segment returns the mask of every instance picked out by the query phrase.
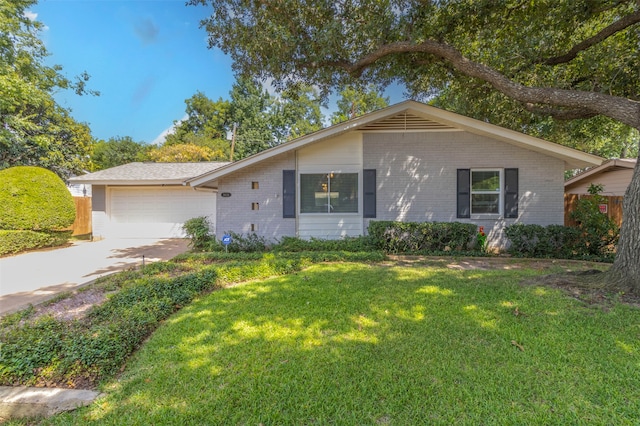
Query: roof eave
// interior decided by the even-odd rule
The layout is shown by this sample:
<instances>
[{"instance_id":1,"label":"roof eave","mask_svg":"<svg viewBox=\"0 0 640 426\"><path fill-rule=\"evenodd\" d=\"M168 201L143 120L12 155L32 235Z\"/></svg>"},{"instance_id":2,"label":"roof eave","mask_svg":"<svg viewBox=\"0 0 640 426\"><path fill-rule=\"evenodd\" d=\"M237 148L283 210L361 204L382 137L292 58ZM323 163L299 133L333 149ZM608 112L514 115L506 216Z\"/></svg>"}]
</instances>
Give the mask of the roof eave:
<instances>
[{"instance_id":1,"label":"roof eave","mask_svg":"<svg viewBox=\"0 0 640 426\"><path fill-rule=\"evenodd\" d=\"M566 181L565 180L564 186L567 187L572 185L582 180L595 175L614 169L632 169L637 165L633 159L611 159L613 160L606 161L598 167L593 167L577 175Z\"/></svg>"},{"instance_id":2,"label":"roof eave","mask_svg":"<svg viewBox=\"0 0 640 426\"><path fill-rule=\"evenodd\" d=\"M68 179L70 183L79 184L104 185L107 186L180 186L185 186L185 179L159 180L126 180L104 179L90 180L92 179L83 179L81 176Z\"/></svg>"}]
</instances>

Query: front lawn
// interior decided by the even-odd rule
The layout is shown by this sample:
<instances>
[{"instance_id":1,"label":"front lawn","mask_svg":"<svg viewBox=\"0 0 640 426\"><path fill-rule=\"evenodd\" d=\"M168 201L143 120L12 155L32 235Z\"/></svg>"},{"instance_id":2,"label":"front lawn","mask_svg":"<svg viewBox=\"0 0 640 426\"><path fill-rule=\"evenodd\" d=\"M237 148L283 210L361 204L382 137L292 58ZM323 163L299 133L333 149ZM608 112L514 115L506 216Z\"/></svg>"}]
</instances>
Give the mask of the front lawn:
<instances>
[{"instance_id":1,"label":"front lawn","mask_svg":"<svg viewBox=\"0 0 640 426\"><path fill-rule=\"evenodd\" d=\"M86 409L48 419L43 424L193 424L293 425L534 424L637 424L640 420L640 309L613 301L591 304L568 296L564 291L521 282L541 272L533 269L461 270L447 268L445 264L404 266L338 263L316 265L292 275L249 283L211 293L171 316L136 354L121 377L103 387L107 395Z\"/></svg>"}]
</instances>

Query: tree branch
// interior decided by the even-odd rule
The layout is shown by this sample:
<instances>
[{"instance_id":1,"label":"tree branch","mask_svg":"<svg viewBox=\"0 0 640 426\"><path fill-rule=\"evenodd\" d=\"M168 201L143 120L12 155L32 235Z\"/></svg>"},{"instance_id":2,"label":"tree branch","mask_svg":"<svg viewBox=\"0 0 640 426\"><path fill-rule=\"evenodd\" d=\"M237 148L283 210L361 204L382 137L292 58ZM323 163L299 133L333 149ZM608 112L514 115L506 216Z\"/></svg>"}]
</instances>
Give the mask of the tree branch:
<instances>
[{"instance_id":1,"label":"tree branch","mask_svg":"<svg viewBox=\"0 0 640 426\"><path fill-rule=\"evenodd\" d=\"M603 41L607 38L639 22L640 22L640 10L638 10L633 13L629 14L607 26L595 35L579 43L571 48L567 53L558 56L540 60L538 63L549 65L556 65L569 62L575 58L579 52L583 51Z\"/></svg>"},{"instance_id":2,"label":"tree branch","mask_svg":"<svg viewBox=\"0 0 640 426\"><path fill-rule=\"evenodd\" d=\"M517 101L526 104L541 104L567 108L571 110L583 110L595 115L602 114L640 130L640 102L629 99L596 92L551 88L529 87L511 80L496 70L486 65L475 62L465 57L451 45L431 40L427 40L417 45L407 41L386 44L367 54L355 62L341 61L328 61L312 64L311 67L337 67L344 70L356 78L360 77L366 68L374 66L376 62L388 57L421 54L432 55L451 64L458 71L470 77L478 78L491 84L494 88Z\"/></svg>"},{"instance_id":3,"label":"tree branch","mask_svg":"<svg viewBox=\"0 0 640 426\"><path fill-rule=\"evenodd\" d=\"M587 119L599 115L591 111L584 109L568 109L550 108L546 108L540 107L530 103L524 103L523 105L525 109L536 114L545 115L551 116L557 119L562 120Z\"/></svg>"}]
</instances>

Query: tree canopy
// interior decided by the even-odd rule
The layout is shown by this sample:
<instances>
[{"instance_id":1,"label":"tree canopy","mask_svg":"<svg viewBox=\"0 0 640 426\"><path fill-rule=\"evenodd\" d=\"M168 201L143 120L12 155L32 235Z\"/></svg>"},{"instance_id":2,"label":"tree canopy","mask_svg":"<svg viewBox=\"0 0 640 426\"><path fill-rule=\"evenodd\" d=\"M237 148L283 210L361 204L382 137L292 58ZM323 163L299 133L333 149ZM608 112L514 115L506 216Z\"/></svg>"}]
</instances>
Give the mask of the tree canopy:
<instances>
[{"instance_id":1,"label":"tree canopy","mask_svg":"<svg viewBox=\"0 0 640 426\"><path fill-rule=\"evenodd\" d=\"M337 110L331 116L331 121L333 125L385 107L389 106L389 98L382 95L375 86L369 85L368 87L362 88L354 86L346 86L340 93L340 97L337 102Z\"/></svg>"},{"instance_id":2,"label":"tree canopy","mask_svg":"<svg viewBox=\"0 0 640 426\"><path fill-rule=\"evenodd\" d=\"M265 2L242 0L191 0L190 4L210 4L213 14L202 22L209 34L209 44L231 55L236 73L272 82L278 89L301 83L319 88L325 96L333 88L345 87L355 82L371 83L381 87L399 81L415 98L428 98L449 91L459 97L460 89L473 94L469 102L480 100L483 91L503 100L495 106L512 115L514 103L523 112L565 120L590 119L603 115L634 130L630 133L632 142L640 128L640 3L636 0L525 0L449 0L437 1L357 0L306 2L299 0L276 0ZM624 200L624 220L615 263L608 277L640 292L640 160ZM528 120L519 120L520 131L531 132Z\"/></svg>"},{"instance_id":3,"label":"tree canopy","mask_svg":"<svg viewBox=\"0 0 640 426\"><path fill-rule=\"evenodd\" d=\"M85 73L73 81L62 75L60 66L48 67L42 62L48 53L38 35L42 24L27 17L27 9L34 4L36 0L16 0L0 3L0 169L18 165L29 165L40 166L53 171L63 178L82 171L87 165L92 136L87 125L75 121L66 109L59 106L54 100L52 95L55 90L74 90L77 94L98 93L87 90L86 85L89 76Z\"/></svg>"},{"instance_id":4,"label":"tree canopy","mask_svg":"<svg viewBox=\"0 0 640 426\"><path fill-rule=\"evenodd\" d=\"M91 171L97 171L136 161L144 161L149 147L143 143L134 141L130 136L123 137L114 137L110 138L106 141L100 140L94 143L92 147L91 162Z\"/></svg>"}]
</instances>

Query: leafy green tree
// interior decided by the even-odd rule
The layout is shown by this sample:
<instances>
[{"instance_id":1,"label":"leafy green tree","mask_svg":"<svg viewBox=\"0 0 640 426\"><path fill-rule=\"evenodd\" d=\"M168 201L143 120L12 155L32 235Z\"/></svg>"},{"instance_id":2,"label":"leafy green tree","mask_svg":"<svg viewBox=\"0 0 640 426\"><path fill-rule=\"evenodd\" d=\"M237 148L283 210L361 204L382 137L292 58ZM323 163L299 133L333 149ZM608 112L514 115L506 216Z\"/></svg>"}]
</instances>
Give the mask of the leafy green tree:
<instances>
[{"instance_id":1,"label":"leafy green tree","mask_svg":"<svg viewBox=\"0 0 640 426\"><path fill-rule=\"evenodd\" d=\"M225 139L228 127L230 101L226 101L221 98L215 102L199 91L190 98L185 100L186 108L186 118L182 120L174 122L174 131L168 135L165 141L166 145L172 145L180 143L184 143L186 138L191 135L203 136L212 139Z\"/></svg>"},{"instance_id":2,"label":"leafy green tree","mask_svg":"<svg viewBox=\"0 0 640 426\"><path fill-rule=\"evenodd\" d=\"M98 94L85 89L89 76L85 73L73 81L63 76L59 66L49 67L42 64L47 52L38 36L42 23L28 19L26 11L37 2L33 0L13 0L0 3L0 169L18 165L32 165L41 166L53 171L64 179L73 173L80 173L87 165L89 151L92 139L88 126L77 122L69 115L69 111L58 106L52 97L53 91L69 89L79 94L89 93Z\"/></svg>"},{"instance_id":3,"label":"leafy green tree","mask_svg":"<svg viewBox=\"0 0 640 426\"><path fill-rule=\"evenodd\" d=\"M640 131L640 28L640 5L637 0L551 1L466 0L420 1L371 0L311 3L298 0L276 0L268 2L253 2L245 0L191 0L190 4L210 4L213 14L203 21L212 47L218 47L231 56L238 73L273 82L277 88L300 82L318 87L325 96L333 88L363 81L383 86L395 81L403 83L414 96L433 96L451 86L453 90L471 81L518 103L524 110L541 116L567 120L586 119L601 115ZM608 281L640 291L640 164L639 160L624 200L624 219L615 262L607 277Z\"/></svg>"},{"instance_id":4,"label":"leafy green tree","mask_svg":"<svg viewBox=\"0 0 640 426\"><path fill-rule=\"evenodd\" d=\"M348 86L340 92L340 97L337 102L338 109L332 114L331 119L332 124L336 124L385 107L389 106L389 97L383 97L374 85L369 85L365 88L360 88L356 86Z\"/></svg>"},{"instance_id":5,"label":"leafy green tree","mask_svg":"<svg viewBox=\"0 0 640 426\"><path fill-rule=\"evenodd\" d=\"M226 138L229 128L229 114L230 102L221 98L214 102L201 92L198 92L185 101L186 107L186 119L174 122L174 130L166 137L164 145L190 144L208 148L215 154L214 160L229 160L230 143Z\"/></svg>"},{"instance_id":6,"label":"leafy green tree","mask_svg":"<svg viewBox=\"0 0 640 426\"><path fill-rule=\"evenodd\" d=\"M319 94L316 90L309 86L294 86L283 91L280 96L274 99L269 115L273 137L276 143L282 143L314 132L323 128L323 115L321 111L322 103L319 98Z\"/></svg>"},{"instance_id":7,"label":"leafy green tree","mask_svg":"<svg viewBox=\"0 0 640 426\"><path fill-rule=\"evenodd\" d=\"M92 164L91 167L92 171L101 170L136 161L144 161L146 158L146 154L150 147L144 143L136 142L129 136L123 137L114 137L110 138L106 141L100 140L93 145L91 159Z\"/></svg>"},{"instance_id":8,"label":"leafy green tree","mask_svg":"<svg viewBox=\"0 0 640 426\"><path fill-rule=\"evenodd\" d=\"M229 113L231 123L235 124L236 133L235 137L234 160L243 158L254 154L276 145L276 139L271 131L269 114L274 100L264 88L260 85L247 78L240 78L232 87Z\"/></svg>"}]
</instances>

